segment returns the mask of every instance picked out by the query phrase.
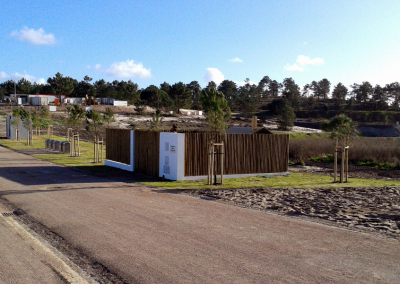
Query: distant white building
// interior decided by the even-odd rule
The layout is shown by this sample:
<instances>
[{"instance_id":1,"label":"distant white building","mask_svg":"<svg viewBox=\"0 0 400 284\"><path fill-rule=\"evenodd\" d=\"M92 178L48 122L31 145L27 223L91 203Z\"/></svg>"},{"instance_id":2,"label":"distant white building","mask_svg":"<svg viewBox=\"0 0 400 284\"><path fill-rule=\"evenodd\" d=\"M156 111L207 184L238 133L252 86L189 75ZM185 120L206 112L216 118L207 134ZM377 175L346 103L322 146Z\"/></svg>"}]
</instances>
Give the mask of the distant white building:
<instances>
[{"instance_id":1,"label":"distant white building","mask_svg":"<svg viewBox=\"0 0 400 284\"><path fill-rule=\"evenodd\" d=\"M66 95L41 94L10 94L10 100L18 104L22 104L41 105L47 105L50 103L54 103L58 105L66 99Z\"/></svg>"},{"instance_id":2,"label":"distant white building","mask_svg":"<svg viewBox=\"0 0 400 284\"><path fill-rule=\"evenodd\" d=\"M187 116L201 116L203 115L203 111L199 110L183 109L179 109L180 114Z\"/></svg>"}]
</instances>

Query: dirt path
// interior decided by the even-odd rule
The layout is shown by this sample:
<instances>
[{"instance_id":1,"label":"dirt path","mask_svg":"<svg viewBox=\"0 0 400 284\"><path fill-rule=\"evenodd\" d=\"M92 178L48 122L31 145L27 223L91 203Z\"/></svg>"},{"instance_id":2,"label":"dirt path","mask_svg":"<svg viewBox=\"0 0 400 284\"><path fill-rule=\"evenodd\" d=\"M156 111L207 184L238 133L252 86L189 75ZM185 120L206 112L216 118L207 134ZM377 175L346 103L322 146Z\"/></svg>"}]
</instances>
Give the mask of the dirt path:
<instances>
[{"instance_id":1,"label":"dirt path","mask_svg":"<svg viewBox=\"0 0 400 284\"><path fill-rule=\"evenodd\" d=\"M67 249L77 252L69 257L78 263L85 257L90 261L82 268L92 274L89 267L97 265L107 274L117 275L129 283L330 283L400 283L400 246L397 240L377 237L373 235L354 232L293 218L268 214L261 212L150 188L137 183L118 182L89 175L43 161L0 147L0 195L25 213L26 218L37 223L36 229L48 235ZM104 279L97 269L98 279Z\"/></svg>"}]
</instances>

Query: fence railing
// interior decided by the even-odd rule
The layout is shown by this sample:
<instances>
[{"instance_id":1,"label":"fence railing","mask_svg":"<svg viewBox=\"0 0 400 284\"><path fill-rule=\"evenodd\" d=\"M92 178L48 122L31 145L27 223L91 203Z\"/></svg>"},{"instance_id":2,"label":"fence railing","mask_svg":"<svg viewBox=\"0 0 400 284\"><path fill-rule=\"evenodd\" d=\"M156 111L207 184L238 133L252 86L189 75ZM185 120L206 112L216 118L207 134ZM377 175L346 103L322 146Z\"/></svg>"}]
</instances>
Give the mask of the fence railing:
<instances>
[{"instance_id":1,"label":"fence railing","mask_svg":"<svg viewBox=\"0 0 400 284\"><path fill-rule=\"evenodd\" d=\"M131 142L131 130L125 129L106 129L106 159L130 165L130 154L131 148L130 150Z\"/></svg>"},{"instance_id":2,"label":"fence railing","mask_svg":"<svg viewBox=\"0 0 400 284\"><path fill-rule=\"evenodd\" d=\"M288 168L289 148L289 135L285 134L260 135L238 134L227 134L225 139L224 174L241 174L266 173L287 172ZM202 176L207 175L208 157L208 147L211 135L206 133L185 133L185 176Z\"/></svg>"}]
</instances>

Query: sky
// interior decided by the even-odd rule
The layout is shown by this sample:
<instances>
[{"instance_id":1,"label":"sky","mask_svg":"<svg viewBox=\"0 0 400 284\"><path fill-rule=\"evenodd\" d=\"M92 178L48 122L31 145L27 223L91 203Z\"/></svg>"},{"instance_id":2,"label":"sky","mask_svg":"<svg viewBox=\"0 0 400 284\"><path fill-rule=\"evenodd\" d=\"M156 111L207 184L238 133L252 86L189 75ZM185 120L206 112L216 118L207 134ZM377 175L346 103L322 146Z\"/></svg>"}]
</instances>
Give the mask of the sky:
<instances>
[{"instance_id":1,"label":"sky","mask_svg":"<svg viewBox=\"0 0 400 284\"><path fill-rule=\"evenodd\" d=\"M400 2L396 0L340 0L232 1L173 1L117 1L95 0L77 1L5 0L0 2L0 82L11 79L18 80L23 77L33 82L44 83L58 72L81 81L86 74L95 80L132 80L141 88L166 82L170 83L198 81L204 88L211 79L217 83L225 79L235 81L240 86L246 78L257 84L265 75L281 83L284 78L292 77L299 86L326 78L331 81L332 87L340 82L347 86L365 81L375 84L385 85L400 80Z\"/></svg>"}]
</instances>

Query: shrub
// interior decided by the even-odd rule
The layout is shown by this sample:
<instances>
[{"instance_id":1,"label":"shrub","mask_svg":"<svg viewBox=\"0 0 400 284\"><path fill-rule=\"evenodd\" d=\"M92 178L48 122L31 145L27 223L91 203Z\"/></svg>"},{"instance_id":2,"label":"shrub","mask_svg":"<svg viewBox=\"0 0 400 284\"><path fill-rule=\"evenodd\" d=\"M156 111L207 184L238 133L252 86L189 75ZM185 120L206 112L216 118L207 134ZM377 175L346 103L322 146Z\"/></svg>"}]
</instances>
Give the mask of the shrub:
<instances>
[{"instance_id":1,"label":"shrub","mask_svg":"<svg viewBox=\"0 0 400 284\"><path fill-rule=\"evenodd\" d=\"M349 160L351 163L363 165L376 165L383 168L387 168L389 164L393 167L400 167L400 142L398 138L364 138L355 138L350 145L349 152ZM327 160L323 158L333 154L334 149L332 140L325 138L307 138L303 139L290 139L289 158L296 163L312 159L316 161L321 161L330 162Z\"/></svg>"}]
</instances>

